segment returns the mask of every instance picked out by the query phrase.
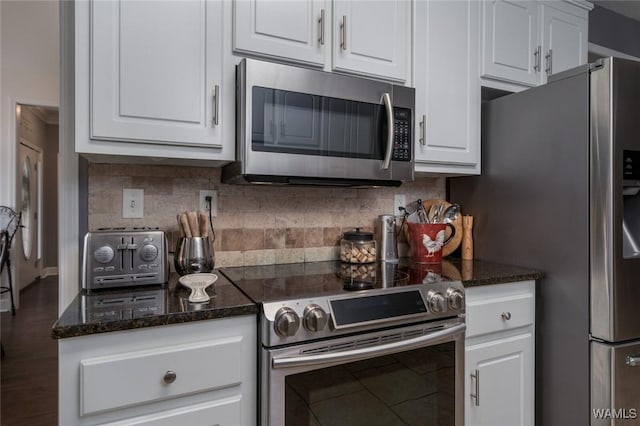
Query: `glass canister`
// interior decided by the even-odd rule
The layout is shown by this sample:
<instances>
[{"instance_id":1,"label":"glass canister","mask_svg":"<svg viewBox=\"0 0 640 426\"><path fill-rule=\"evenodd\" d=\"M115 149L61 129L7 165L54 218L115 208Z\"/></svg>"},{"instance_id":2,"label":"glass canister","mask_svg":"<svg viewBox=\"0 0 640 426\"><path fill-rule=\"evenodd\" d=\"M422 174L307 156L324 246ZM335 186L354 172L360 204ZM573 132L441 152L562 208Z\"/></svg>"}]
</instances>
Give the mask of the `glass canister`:
<instances>
[{"instance_id":1,"label":"glass canister","mask_svg":"<svg viewBox=\"0 0 640 426\"><path fill-rule=\"evenodd\" d=\"M340 243L341 247L340 256L341 261L348 263L371 263L376 261L376 243L372 234L374 233L362 231L357 227L354 231L350 231L344 233Z\"/></svg>"}]
</instances>

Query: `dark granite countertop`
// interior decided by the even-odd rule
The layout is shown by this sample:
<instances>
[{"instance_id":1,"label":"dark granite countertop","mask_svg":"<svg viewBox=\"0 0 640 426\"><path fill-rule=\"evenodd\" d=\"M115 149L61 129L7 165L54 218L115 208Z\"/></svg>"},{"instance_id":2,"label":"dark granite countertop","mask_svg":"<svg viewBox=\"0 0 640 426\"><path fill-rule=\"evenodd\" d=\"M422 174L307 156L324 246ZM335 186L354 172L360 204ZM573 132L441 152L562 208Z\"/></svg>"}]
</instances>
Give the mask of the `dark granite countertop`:
<instances>
[{"instance_id":1,"label":"dark granite countertop","mask_svg":"<svg viewBox=\"0 0 640 426\"><path fill-rule=\"evenodd\" d=\"M79 293L52 328L52 337L56 339L82 336L93 334L188 322L244 315L257 315L258 307L239 290L221 273L214 271L218 277L217 281L206 290L212 299L206 303L195 304L188 302L190 290L179 284L177 274L171 274L169 282L163 286L147 286L137 289L94 291L88 294L83 290ZM123 308L132 310L127 319L123 319L120 312ZM122 302L128 303L124 308Z\"/></svg>"},{"instance_id":2,"label":"dark granite countertop","mask_svg":"<svg viewBox=\"0 0 640 426\"><path fill-rule=\"evenodd\" d=\"M452 258L443 259L442 266L442 275L452 280L461 280L465 288L530 280L538 280L544 277L544 272L532 268L496 263L479 260L464 260Z\"/></svg>"}]
</instances>

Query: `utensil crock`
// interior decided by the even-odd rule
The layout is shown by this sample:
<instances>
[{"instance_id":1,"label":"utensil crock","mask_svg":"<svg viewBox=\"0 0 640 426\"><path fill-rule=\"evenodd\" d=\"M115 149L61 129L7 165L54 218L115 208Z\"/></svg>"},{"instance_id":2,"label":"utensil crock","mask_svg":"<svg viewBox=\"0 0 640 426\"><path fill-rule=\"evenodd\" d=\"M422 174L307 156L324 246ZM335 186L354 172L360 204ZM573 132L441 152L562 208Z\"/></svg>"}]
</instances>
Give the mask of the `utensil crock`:
<instances>
[{"instance_id":1,"label":"utensil crock","mask_svg":"<svg viewBox=\"0 0 640 426\"><path fill-rule=\"evenodd\" d=\"M176 271L181 275L196 273L204 273L213 271L214 265L214 260L211 246L207 237L180 237L177 243L176 250L174 257L174 263Z\"/></svg>"}]
</instances>

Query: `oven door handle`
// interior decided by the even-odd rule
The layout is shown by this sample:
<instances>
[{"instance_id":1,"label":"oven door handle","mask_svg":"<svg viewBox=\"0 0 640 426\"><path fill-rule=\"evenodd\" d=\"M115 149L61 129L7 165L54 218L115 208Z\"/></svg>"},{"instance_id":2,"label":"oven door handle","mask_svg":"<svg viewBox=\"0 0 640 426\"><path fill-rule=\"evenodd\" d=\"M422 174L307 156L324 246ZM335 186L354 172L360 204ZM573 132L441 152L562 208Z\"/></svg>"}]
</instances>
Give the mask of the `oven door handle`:
<instances>
[{"instance_id":1,"label":"oven door handle","mask_svg":"<svg viewBox=\"0 0 640 426\"><path fill-rule=\"evenodd\" d=\"M387 132L386 149L384 159L382 165L382 170L388 170L390 166L393 148L394 130L394 124L393 107L391 101L390 94L385 92L382 96L383 102L385 106L386 111L387 125Z\"/></svg>"},{"instance_id":2,"label":"oven door handle","mask_svg":"<svg viewBox=\"0 0 640 426\"><path fill-rule=\"evenodd\" d=\"M338 362L349 362L356 361L361 359L386 355L400 351L416 349L425 346L425 344L436 344L447 339L452 336L463 333L466 329L466 325L463 323L426 335L415 338L383 345L333 353L327 353L316 355L274 358L271 366L275 369L315 365Z\"/></svg>"}]
</instances>

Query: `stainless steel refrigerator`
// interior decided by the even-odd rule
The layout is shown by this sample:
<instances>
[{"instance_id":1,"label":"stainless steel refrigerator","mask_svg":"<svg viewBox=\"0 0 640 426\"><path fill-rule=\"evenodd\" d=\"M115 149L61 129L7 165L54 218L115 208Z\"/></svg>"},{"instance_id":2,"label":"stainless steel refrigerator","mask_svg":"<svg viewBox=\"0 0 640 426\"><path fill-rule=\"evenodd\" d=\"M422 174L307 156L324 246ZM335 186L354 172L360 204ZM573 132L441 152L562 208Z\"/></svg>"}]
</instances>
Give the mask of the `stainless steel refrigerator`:
<instances>
[{"instance_id":1,"label":"stainless steel refrigerator","mask_svg":"<svg viewBox=\"0 0 640 426\"><path fill-rule=\"evenodd\" d=\"M477 259L535 267L547 274L538 285L536 320L536 424L541 426L640 425L640 62L609 58L559 74L548 84L486 102L482 110L482 172L480 176L449 179L450 199L462 205L464 213L475 215L474 230L475 254Z\"/></svg>"}]
</instances>

